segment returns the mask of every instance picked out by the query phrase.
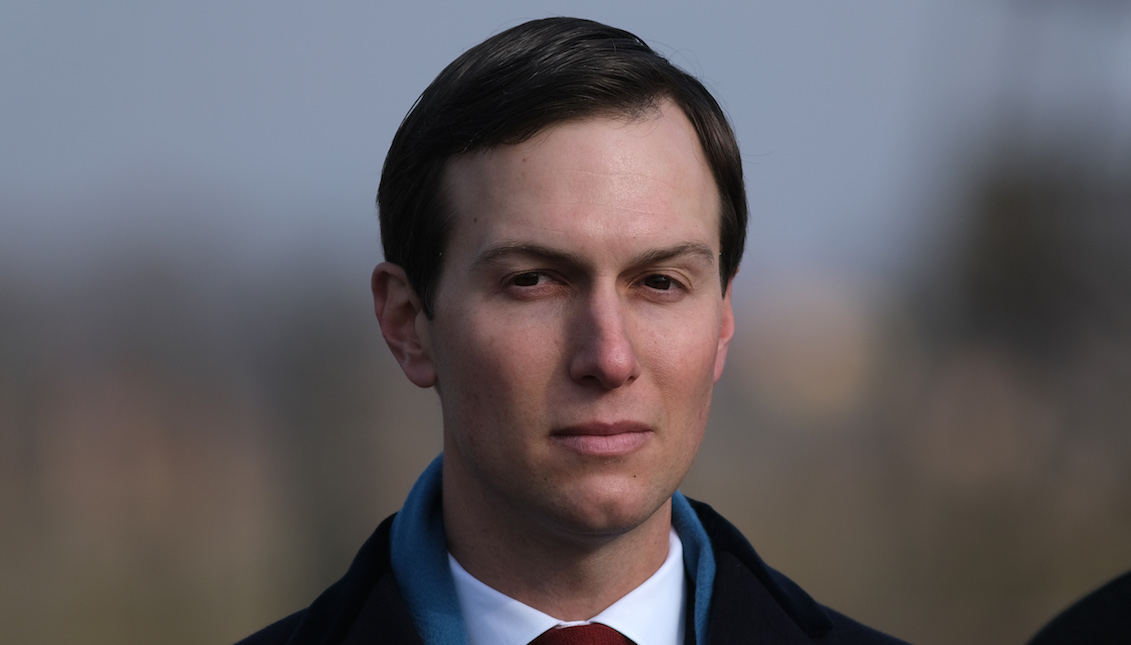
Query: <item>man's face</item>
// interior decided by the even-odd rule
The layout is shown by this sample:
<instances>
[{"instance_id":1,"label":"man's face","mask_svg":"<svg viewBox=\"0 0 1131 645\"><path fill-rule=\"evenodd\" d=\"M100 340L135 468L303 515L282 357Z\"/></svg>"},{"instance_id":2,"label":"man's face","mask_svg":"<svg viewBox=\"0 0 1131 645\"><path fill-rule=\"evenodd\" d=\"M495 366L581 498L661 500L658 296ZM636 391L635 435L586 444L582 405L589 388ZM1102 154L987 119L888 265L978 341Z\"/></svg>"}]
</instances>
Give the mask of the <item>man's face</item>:
<instances>
[{"instance_id":1,"label":"man's face","mask_svg":"<svg viewBox=\"0 0 1131 645\"><path fill-rule=\"evenodd\" d=\"M663 508L689 468L705 429L713 385L721 374L733 323L729 296L719 286L719 197L693 128L680 110L666 102L658 112L639 120L596 118L556 125L523 143L463 156L452 161L445 177L454 218L435 301L434 319L416 319L440 393L444 419L445 495L457 490L461 508L495 514L494 521L544 529L568 535L614 535L634 528Z\"/></svg>"}]
</instances>

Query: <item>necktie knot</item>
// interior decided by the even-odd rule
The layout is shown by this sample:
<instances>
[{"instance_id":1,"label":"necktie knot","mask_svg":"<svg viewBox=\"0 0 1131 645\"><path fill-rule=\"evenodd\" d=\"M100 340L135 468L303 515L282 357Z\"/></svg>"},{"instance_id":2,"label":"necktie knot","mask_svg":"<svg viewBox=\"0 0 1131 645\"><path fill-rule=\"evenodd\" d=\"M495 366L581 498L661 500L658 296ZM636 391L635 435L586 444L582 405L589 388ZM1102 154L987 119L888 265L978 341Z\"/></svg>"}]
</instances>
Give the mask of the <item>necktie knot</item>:
<instances>
[{"instance_id":1,"label":"necktie knot","mask_svg":"<svg viewBox=\"0 0 1131 645\"><path fill-rule=\"evenodd\" d=\"M551 628L533 640L529 645L633 645L629 639L619 632L605 625L593 623L585 625L556 628Z\"/></svg>"}]
</instances>

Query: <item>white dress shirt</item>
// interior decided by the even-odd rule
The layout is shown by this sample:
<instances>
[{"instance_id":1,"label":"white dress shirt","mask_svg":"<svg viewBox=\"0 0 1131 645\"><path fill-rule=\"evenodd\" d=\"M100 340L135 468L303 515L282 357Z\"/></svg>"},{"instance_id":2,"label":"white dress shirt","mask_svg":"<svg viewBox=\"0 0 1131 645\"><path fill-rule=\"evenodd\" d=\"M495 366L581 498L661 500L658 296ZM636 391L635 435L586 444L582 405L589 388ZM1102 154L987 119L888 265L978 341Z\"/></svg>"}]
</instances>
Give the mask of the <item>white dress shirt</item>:
<instances>
[{"instance_id":1,"label":"white dress shirt","mask_svg":"<svg viewBox=\"0 0 1131 645\"><path fill-rule=\"evenodd\" d=\"M591 623L600 623L616 629L638 645L682 645L684 638L687 590L684 569L682 543L674 528L670 531L668 556L661 567L647 580L600 613L587 621L562 621L511 598L486 585L471 575L449 554L449 562L470 645L526 645L543 632L558 625L570 626Z\"/></svg>"}]
</instances>

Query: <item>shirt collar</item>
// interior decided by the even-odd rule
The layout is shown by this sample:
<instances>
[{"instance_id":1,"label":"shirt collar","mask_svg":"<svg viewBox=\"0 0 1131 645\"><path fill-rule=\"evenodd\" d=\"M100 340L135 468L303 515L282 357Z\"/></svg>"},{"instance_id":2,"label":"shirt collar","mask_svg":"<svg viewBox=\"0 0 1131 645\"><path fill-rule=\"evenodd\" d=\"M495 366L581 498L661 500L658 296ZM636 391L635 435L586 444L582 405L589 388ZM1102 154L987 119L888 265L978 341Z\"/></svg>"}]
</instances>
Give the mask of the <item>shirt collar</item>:
<instances>
[{"instance_id":1,"label":"shirt collar","mask_svg":"<svg viewBox=\"0 0 1131 645\"><path fill-rule=\"evenodd\" d=\"M638 645L679 645L683 643L686 608L687 587L684 572L683 544L673 528L669 535L668 555L661 567L646 581L588 621L564 622L500 593L472 576L449 554L448 559L467 632L469 645L526 645L544 631L559 625L577 625L589 623L600 623L616 629Z\"/></svg>"},{"instance_id":2,"label":"shirt collar","mask_svg":"<svg viewBox=\"0 0 1131 645\"><path fill-rule=\"evenodd\" d=\"M442 454L431 463L412 488L401 511L393 518L390 534L390 559L395 578L423 642L429 645L465 645L468 641L448 559L441 507ZM696 643L707 643L708 619L715 573L715 564L710 540L702 523L687 499L677 491L672 495L672 524L682 543L684 566L688 579L694 583L693 606L689 606L685 620L693 622Z\"/></svg>"}]
</instances>

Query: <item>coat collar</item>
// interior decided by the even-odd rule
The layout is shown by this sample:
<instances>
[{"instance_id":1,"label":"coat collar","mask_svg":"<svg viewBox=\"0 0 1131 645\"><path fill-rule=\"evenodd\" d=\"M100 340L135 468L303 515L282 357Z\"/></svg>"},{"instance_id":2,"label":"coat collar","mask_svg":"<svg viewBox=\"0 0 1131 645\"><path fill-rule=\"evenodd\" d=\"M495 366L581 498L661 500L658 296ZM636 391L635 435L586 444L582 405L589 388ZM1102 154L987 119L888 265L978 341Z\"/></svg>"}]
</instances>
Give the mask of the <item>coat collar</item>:
<instances>
[{"instance_id":1,"label":"coat collar","mask_svg":"<svg viewBox=\"0 0 1131 645\"><path fill-rule=\"evenodd\" d=\"M711 540L716 563L716 572L710 610L709 645L727 642L748 642L752 634L757 634L760 641L787 644L812 642L829 631L833 624L827 612L794 583L765 564L737 529L706 504L689 500ZM395 579L389 562L391 517L382 523L362 548L344 577L324 592L307 610L288 642L293 645L341 643L347 645L377 642L423 645Z\"/></svg>"}]
</instances>

